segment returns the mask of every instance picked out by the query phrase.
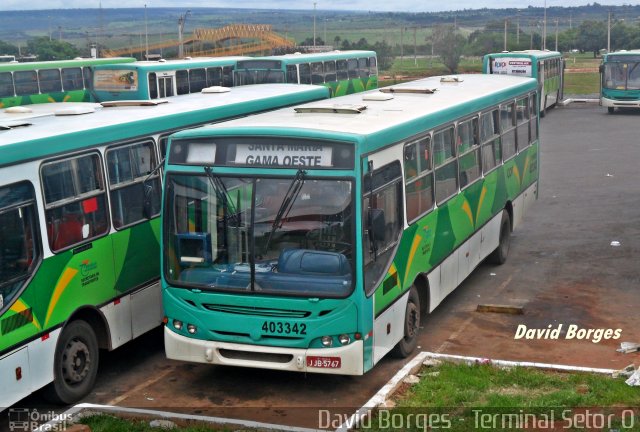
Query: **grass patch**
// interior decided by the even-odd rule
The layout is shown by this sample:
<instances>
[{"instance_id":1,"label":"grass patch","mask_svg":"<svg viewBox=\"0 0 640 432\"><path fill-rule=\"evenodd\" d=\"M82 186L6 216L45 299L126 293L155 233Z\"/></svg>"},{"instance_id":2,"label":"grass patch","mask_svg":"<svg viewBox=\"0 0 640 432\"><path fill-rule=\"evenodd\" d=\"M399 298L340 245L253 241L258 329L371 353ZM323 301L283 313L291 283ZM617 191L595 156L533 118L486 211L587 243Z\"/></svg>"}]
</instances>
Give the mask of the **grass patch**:
<instances>
[{"instance_id":1,"label":"grass patch","mask_svg":"<svg viewBox=\"0 0 640 432\"><path fill-rule=\"evenodd\" d=\"M165 429L150 426L150 420L124 418L116 417L112 415L102 414L97 414L81 418L79 423L84 424L90 427L92 432L157 432ZM176 432L207 432L212 430L221 431L233 431L239 428L229 428L217 425L201 424L192 424L194 425L179 426L173 429L166 429Z\"/></svg>"},{"instance_id":2,"label":"grass patch","mask_svg":"<svg viewBox=\"0 0 640 432\"><path fill-rule=\"evenodd\" d=\"M589 72L585 73L565 73L564 92L565 96L570 95L581 95L594 94L598 95L600 91L599 83L600 75L596 72Z\"/></svg>"},{"instance_id":3,"label":"grass patch","mask_svg":"<svg viewBox=\"0 0 640 432\"><path fill-rule=\"evenodd\" d=\"M613 379L607 376L583 373L564 373L524 368L499 369L490 365L468 365L444 363L436 368L422 369L420 382L410 387L406 386L398 392L394 408L382 410L360 429L383 430L401 429L406 430L426 430L425 425L454 431L489 430L499 431L536 430L601 430L640 431L640 389L626 385L622 379Z\"/></svg>"}]
</instances>

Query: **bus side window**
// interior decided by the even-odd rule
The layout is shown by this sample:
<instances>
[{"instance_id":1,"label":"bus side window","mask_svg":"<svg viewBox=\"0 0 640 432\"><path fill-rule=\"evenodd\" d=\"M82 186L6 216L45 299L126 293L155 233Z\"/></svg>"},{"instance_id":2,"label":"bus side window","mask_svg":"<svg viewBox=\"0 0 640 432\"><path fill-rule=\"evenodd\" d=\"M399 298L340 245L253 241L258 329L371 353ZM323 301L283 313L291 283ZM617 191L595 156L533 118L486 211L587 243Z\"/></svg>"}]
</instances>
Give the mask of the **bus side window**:
<instances>
[{"instance_id":1,"label":"bus side window","mask_svg":"<svg viewBox=\"0 0 640 432\"><path fill-rule=\"evenodd\" d=\"M102 169L99 155L94 153L67 159L44 163L41 169L41 180L44 187L45 213L50 249L55 252L77 244L89 241L94 238L105 234L109 231L106 207L106 200Z\"/></svg>"},{"instance_id":2,"label":"bus side window","mask_svg":"<svg viewBox=\"0 0 640 432\"><path fill-rule=\"evenodd\" d=\"M81 68L63 68L61 72L62 74L62 78L64 91L79 90L83 90L82 73Z\"/></svg>"},{"instance_id":3,"label":"bus side window","mask_svg":"<svg viewBox=\"0 0 640 432\"><path fill-rule=\"evenodd\" d=\"M348 78L350 79L359 78L358 61L357 59L349 59L347 60L348 70Z\"/></svg>"},{"instance_id":4,"label":"bus side window","mask_svg":"<svg viewBox=\"0 0 640 432\"><path fill-rule=\"evenodd\" d=\"M30 95L39 93L39 90L36 71L15 71L14 75L16 94L18 96Z\"/></svg>"},{"instance_id":5,"label":"bus side window","mask_svg":"<svg viewBox=\"0 0 640 432\"><path fill-rule=\"evenodd\" d=\"M514 109L514 102L503 105L500 106L500 120L502 135L502 144L503 160L506 161L516 154L516 140L514 122L515 122Z\"/></svg>"},{"instance_id":6,"label":"bus side window","mask_svg":"<svg viewBox=\"0 0 640 432\"><path fill-rule=\"evenodd\" d=\"M497 108L489 112L486 112L481 115L481 132L482 154L482 162L483 172L486 174L501 164L500 132L499 127L499 114Z\"/></svg>"},{"instance_id":7,"label":"bus side window","mask_svg":"<svg viewBox=\"0 0 640 432\"><path fill-rule=\"evenodd\" d=\"M2 72L0 75L0 97L11 97L15 96L12 74L9 72Z\"/></svg>"},{"instance_id":8,"label":"bus side window","mask_svg":"<svg viewBox=\"0 0 640 432\"><path fill-rule=\"evenodd\" d=\"M193 69L189 70L189 81L190 93L196 93L201 92L202 89L206 87L206 73L204 67L199 69Z\"/></svg>"},{"instance_id":9,"label":"bus side window","mask_svg":"<svg viewBox=\"0 0 640 432\"><path fill-rule=\"evenodd\" d=\"M347 60L337 60L336 62L337 76L337 80L345 80L349 79L348 71L347 66Z\"/></svg>"},{"instance_id":10,"label":"bus side window","mask_svg":"<svg viewBox=\"0 0 640 432\"><path fill-rule=\"evenodd\" d=\"M453 136L454 127L449 127L434 133L433 139L433 153L435 169L435 193L437 205L441 204L452 196L457 193L458 187L457 160L455 156L455 152Z\"/></svg>"},{"instance_id":11,"label":"bus side window","mask_svg":"<svg viewBox=\"0 0 640 432\"><path fill-rule=\"evenodd\" d=\"M366 174L364 180L363 224L366 228L363 238L364 258L365 289L368 294L376 287L377 283L387 270L392 253L402 231L402 174L399 161L394 161L374 171L371 176ZM379 222L384 221L384 231L381 237L376 237L372 230L370 216L375 214Z\"/></svg>"},{"instance_id":12,"label":"bus side window","mask_svg":"<svg viewBox=\"0 0 640 432\"><path fill-rule=\"evenodd\" d=\"M411 223L419 217L425 214L433 208L434 200L433 176L430 159L430 135L405 145L404 154L404 169L405 179L406 213L407 222Z\"/></svg>"},{"instance_id":13,"label":"bus side window","mask_svg":"<svg viewBox=\"0 0 640 432\"><path fill-rule=\"evenodd\" d=\"M152 183L154 193L151 199L151 205L152 215L158 215L160 208L160 181L159 176L156 172L150 179L146 178L157 164L153 141L146 142L112 148L107 150L106 155L109 178L109 185L113 224L116 230L147 219L143 212L144 181Z\"/></svg>"},{"instance_id":14,"label":"bus side window","mask_svg":"<svg viewBox=\"0 0 640 432\"><path fill-rule=\"evenodd\" d=\"M529 122L529 102L527 97L516 100L516 109L517 147L519 151L528 147L530 143Z\"/></svg>"},{"instance_id":15,"label":"bus side window","mask_svg":"<svg viewBox=\"0 0 640 432\"><path fill-rule=\"evenodd\" d=\"M286 68L286 82L288 83L299 84L297 67L294 63L294 65L287 65Z\"/></svg>"},{"instance_id":16,"label":"bus side window","mask_svg":"<svg viewBox=\"0 0 640 432\"><path fill-rule=\"evenodd\" d=\"M149 98L152 99L157 99L158 97L157 78L156 73L152 72L151 71L148 75L149 94Z\"/></svg>"},{"instance_id":17,"label":"bus side window","mask_svg":"<svg viewBox=\"0 0 640 432\"><path fill-rule=\"evenodd\" d=\"M300 84L311 84L311 72L310 65L307 63L300 63L299 66L300 80Z\"/></svg>"},{"instance_id":18,"label":"bus side window","mask_svg":"<svg viewBox=\"0 0 640 432\"><path fill-rule=\"evenodd\" d=\"M62 91L62 86L60 70L56 69L48 69L46 70L39 70L38 74L40 85L40 89L42 93L58 92Z\"/></svg>"},{"instance_id":19,"label":"bus side window","mask_svg":"<svg viewBox=\"0 0 640 432\"><path fill-rule=\"evenodd\" d=\"M180 95L189 93L189 79L187 70L176 70L176 74L177 94Z\"/></svg>"},{"instance_id":20,"label":"bus side window","mask_svg":"<svg viewBox=\"0 0 640 432\"><path fill-rule=\"evenodd\" d=\"M233 85L233 67L231 66L224 66L222 69L222 84L220 85L227 87L232 87Z\"/></svg>"},{"instance_id":21,"label":"bus side window","mask_svg":"<svg viewBox=\"0 0 640 432\"><path fill-rule=\"evenodd\" d=\"M360 78L367 78L371 75L370 74L368 63L368 59L366 58L359 58L358 61L358 69Z\"/></svg>"},{"instance_id":22,"label":"bus side window","mask_svg":"<svg viewBox=\"0 0 640 432\"><path fill-rule=\"evenodd\" d=\"M323 84L325 81L324 75L323 64L322 62L313 62L315 63L311 63L311 71L312 75L311 80L312 84Z\"/></svg>"},{"instance_id":23,"label":"bus side window","mask_svg":"<svg viewBox=\"0 0 640 432\"><path fill-rule=\"evenodd\" d=\"M332 60L330 61L325 61L324 64L325 78L325 82L331 82L336 81L336 62Z\"/></svg>"},{"instance_id":24,"label":"bus side window","mask_svg":"<svg viewBox=\"0 0 640 432\"><path fill-rule=\"evenodd\" d=\"M480 152L478 132L478 117L459 123L457 128L459 163L459 183L461 189L470 184L480 177L481 172L480 165Z\"/></svg>"},{"instance_id":25,"label":"bus side window","mask_svg":"<svg viewBox=\"0 0 640 432\"><path fill-rule=\"evenodd\" d=\"M377 58L375 57L370 57L369 59L369 63L370 75L378 75L377 66Z\"/></svg>"},{"instance_id":26,"label":"bus side window","mask_svg":"<svg viewBox=\"0 0 640 432\"><path fill-rule=\"evenodd\" d=\"M92 73L91 68L87 67L83 67L85 68L82 68L82 73L84 81L84 87L85 89L89 89L93 86L91 86L92 80Z\"/></svg>"},{"instance_id":27,"label":"bus side window","mask_svg":"<svg viewBox=\"0 0 640 432\"><path fill-rule=\"evenodd\" d=\"M537 108L537 97L536 93L532 93L529 98L530 104L530 110L529 108L530 116L530 136L531 142L537 141L538 137Z\"/></svg>"},{"instance_id":28,"label":"bus side window","mask_svg":"<svg viewBox=\"0 0 640 432\"><path fill-rule=\"evenodd\" d=\"M222 69L219 67L210 67L212 68L207 68L207 85L208 87L213 86L221 86L222 84Z\"/></svg>"}]
</instances>

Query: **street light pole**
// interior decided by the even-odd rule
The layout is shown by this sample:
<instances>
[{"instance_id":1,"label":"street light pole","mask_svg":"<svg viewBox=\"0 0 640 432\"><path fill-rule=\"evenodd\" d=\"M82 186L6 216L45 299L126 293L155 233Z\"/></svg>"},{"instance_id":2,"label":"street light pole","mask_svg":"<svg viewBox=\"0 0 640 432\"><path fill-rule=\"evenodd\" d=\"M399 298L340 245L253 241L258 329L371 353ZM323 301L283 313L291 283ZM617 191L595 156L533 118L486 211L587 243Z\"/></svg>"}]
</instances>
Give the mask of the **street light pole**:
<instances>
[{"instance_id":1,"label":"street light pole","mask_svg":"<svg viewBox=\"0 0 640 432\"><path fill-rule=\"evenodd\" d=\"M144 8L145 30L145 59L148 60L148 53L149 55L148 48L148 35L147 16L147 6L145 3Z\"/></svg>"},{"instance_id":2,"label":"street light pole","mask_svg":"<svg viewBox=\"0 0 640 432\"><path fill-rule=\"evenodd\" d=\"M543 30L543 34L542 49L545 50L546 48L546 40L547 20L547 4L546 0L545 0L544 5L544 11Z\"/></svg>"},{"instance_id":3,"label":"street light pole","mask_svg":"<svg viewBox=\"0 0 640 432\"><path fill-rule=\"evenodd\" d=\"M313 20L313 46L315 49L316 45L316 4L318 3L314 2L313 5L314 5Z\"/></svg>"},{"instance_id":4,"label":"street light pole","mask_svg":"<svg viewBox=\"0 0 640 432\"><path fill-rule=\"evenodd\" d=\"M183 59L184 55L183 34L184 27L186 20L187 16L190 14L190 10L187 10L185 14L180 16L178 20L178 37L179 41L178 52L178 57Z\"/></svg>"}]
</instances>

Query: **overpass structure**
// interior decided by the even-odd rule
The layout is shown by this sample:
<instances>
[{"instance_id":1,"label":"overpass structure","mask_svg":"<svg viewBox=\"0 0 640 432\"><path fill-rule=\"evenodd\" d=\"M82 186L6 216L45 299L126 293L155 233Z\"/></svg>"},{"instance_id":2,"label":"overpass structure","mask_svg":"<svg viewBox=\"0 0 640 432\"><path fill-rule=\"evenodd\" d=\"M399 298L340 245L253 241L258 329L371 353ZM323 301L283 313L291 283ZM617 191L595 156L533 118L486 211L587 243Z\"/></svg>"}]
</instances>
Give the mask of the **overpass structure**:
<instances>
[{"instance_id":1,"label":"overpass structure","mask_svg":"<svg viewBox=\"0 0 640 432\"><path fill-rule=\"evenodd\" d=\"M274 32L271 25L257 24L234 24L215 29L197 28L190 37L185 37L182 43L191 47L185 51L191 57L208 56L231 56L253 54L271 54L273 49L295 47L295 42ZM106 57L115 57L125 55L131 55L148 50L149 53L169 48L178 48L180 44L179 40L169 40L151 44L146 47L135 46L109 50L103 48L102 55Z\"/></svg>"}]
</instances>

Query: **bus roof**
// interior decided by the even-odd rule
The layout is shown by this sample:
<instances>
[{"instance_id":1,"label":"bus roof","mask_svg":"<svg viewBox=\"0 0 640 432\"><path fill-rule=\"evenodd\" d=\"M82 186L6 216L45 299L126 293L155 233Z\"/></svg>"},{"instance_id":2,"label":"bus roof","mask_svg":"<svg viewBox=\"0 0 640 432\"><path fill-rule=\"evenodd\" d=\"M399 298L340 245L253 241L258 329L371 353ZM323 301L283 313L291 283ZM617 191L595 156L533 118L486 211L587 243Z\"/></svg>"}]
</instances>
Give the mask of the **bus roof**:
<instances>
[{"instance_id":1,"label":"bus roof","mask_svg":"<svg viewBox=\"0 0 640 432\"><path fill-rule=\"evenodd\" d=\"M501 75L471 74L457 76L459 82L441 82L441 77L432 77L389 87L306 104L299 107L312 112L298 113L292 107L202 128L181 132L175 136L192 138L216 135L281 135L286 128L287 134L298 135L302 130L313 131L304 133L327 139L345 139L348 134L355 140L379 134L395 133L401 139L448 122L461 116L471 115L487 107L494 106L504 99L522 92L535 91L538 87L535 79L515 76ZM415 93L384 93L391 88L398 90L415 90ZM436 89L432 94L424 93L424 89ZM355 113L358 106L367 106L359 113ZM392 96L390 100L369 100L373 98L381 99ZM340 113L335 111L352 112L352 114Z\"/></svg>"},{"instance_id":2,"label":"bus roof","mask_svg":"<svg viewBox=\"0 0 640 432\"><path fill-rule=\"evenodd\" d=\"M33 70L59 68L76 67L90 66L104 64L114 64L131 63L135 61L135 58L127 57L114 57L112 58L79 58L71 60L48 61L34 62L2 63L0 65L0 72L11 71Z\"/></svg>"},{"instance_id":3,"label":"bus roof","mask_svg":"<svg viewBox=\"0 0 640 432\"><path fill-rule=\"evenodd\" d=\"M602 61L604 62L608 60L619 58L628 57L636 57L640 55L640 50L627 50L623 51L620 51L607 53L602 56Z\"/></svg>"},{"instance_id":4,"label":"bus roof","mask_svg":"<svg viewBox=\"0 0 640 432\"><path fill-rule=\"evenodd\" d=\"M95 70L119 69L147 71L162 71L180 69L185 69L216 66L231 65L235 65L236 61L251 59L251 57L241 56L231 56L227 57L199 57L190 59L186 59L159 61L138 61L126 64L107 64L96 66Z\"/></svg>"},{"instance_id":5,"label":"bus roof","mask_svg":"<svg viewBox=\"0 0 640 432\"><path fill-rule=\"evenodd\" d=\"M295 63L307 61L321 61L335 59L344 59L356 57L376 57L376 51L360 50L347 50L345 51L335 50L331 51L318 53L296 53L281 55L252 58L245 59L248 60L256 59L254 60L281 60L285 63Z\"/></svg>"},{"instance_id":6,"label":"bus roof","mask_svg":"<svg viewBox=\"0 0 640 432\"><path fill-rule=\"evenodd\" d=\"M487 56L496 57L523 57L535 59L543 59L557 57L562 57L561 53L557 51L539 50L521 50L519 51L505 51L498 53L493 53L487 54Z\"/></svg>"},{"instance_id":7,"label":"bus roof","mask_svg":"<svg viewBox=\"0 0 640 432\"><path fill-rule=\"evenodd\" d=\"M23 160L34 159L111 142L150 134L169 129L176 129L214 122L218 119L227 118L328 97L328 90L325 86L282 84L260 84L233 88L227 93L193 94L173 97L160 104L151 106L127 106L107 108L97 107L93 113L57 116L59 110L72 112L76 109L95 108L98 104L66 103L55 103L27 106L33 109L32 113L9 114L5 112L0 115L0 166ZM71 139L56 139L67 135ZM148 101L134 101L139 103ZM135 128L135 133L130 132Z\"/></svg>"}]
</instances>

